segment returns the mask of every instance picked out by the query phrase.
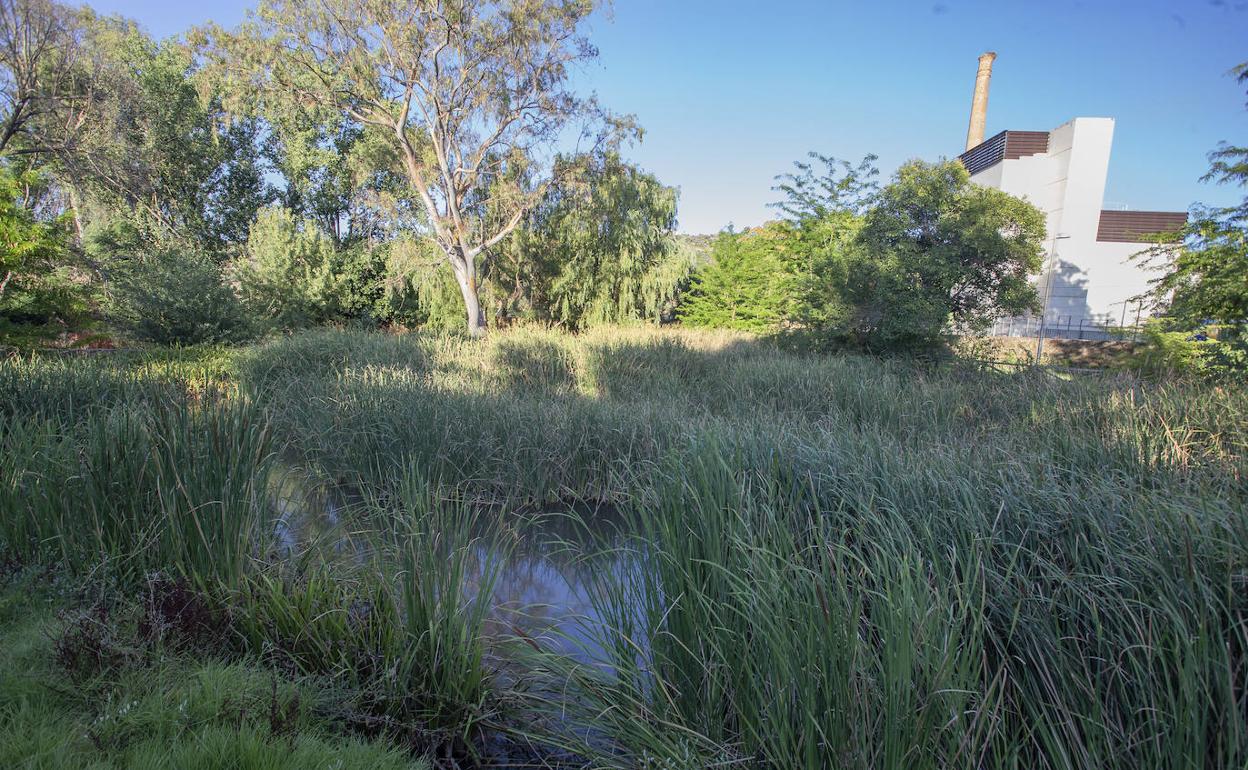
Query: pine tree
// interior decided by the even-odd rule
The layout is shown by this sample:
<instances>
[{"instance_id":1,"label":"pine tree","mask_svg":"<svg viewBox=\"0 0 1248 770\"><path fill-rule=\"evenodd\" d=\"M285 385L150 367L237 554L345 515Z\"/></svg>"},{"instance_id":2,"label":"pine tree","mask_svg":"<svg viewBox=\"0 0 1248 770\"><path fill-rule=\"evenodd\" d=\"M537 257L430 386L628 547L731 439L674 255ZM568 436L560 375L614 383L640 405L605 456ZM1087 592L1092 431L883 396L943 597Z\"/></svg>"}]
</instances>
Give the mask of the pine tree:
<instances>
[{"instance_id":1,"label":"pine tree","mask_svg":"<svg viewBox=\"0 0 1248 770\"><path fill-rule=\"evenodd\" d=\"M793 315L798 277L795 271L794 226L784 222L773 222L756 229L740 232L726 231L717 238L712 249L712 262L695 275L694 284L679 312L680 320L691 325L734 329L761 333L775 330Z\"/></svg>"}]
</instances>

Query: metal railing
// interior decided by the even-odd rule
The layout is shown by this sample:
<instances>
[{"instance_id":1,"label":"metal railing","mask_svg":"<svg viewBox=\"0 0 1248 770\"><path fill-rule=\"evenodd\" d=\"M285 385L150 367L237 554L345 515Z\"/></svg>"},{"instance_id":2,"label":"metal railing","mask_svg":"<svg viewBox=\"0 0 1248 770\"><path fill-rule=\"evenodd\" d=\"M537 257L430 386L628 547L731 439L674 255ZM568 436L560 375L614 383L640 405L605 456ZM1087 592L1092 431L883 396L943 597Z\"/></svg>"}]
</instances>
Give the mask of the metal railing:
<instances>
[{"instance_id":1,"label":"metal railing","mask_svg":"<svg viewBox=\"0 0 1248 770\"><path fill-rule=\"evenodd\" d=\"M1021 337L1099 341L1126 341L1135 342L1140 340L1140 327L1113 325L1085 317L1065 316L1044 319L1031 317L997 319L991 330L992 336Z\"/></svg>"}]
</instances>

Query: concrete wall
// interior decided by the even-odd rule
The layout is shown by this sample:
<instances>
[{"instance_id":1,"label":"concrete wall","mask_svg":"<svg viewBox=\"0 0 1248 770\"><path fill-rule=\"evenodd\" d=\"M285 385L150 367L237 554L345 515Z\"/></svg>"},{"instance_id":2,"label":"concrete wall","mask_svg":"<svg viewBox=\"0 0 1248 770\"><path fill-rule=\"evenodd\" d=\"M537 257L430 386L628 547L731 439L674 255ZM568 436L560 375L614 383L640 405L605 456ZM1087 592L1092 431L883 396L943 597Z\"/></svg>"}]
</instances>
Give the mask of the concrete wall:
<instances>
[{"instance_id":1,"label":"concrete wall","mask_svg":"<svg viewBox=\"0 0 1248 770\"><path fill-rule=\"evenodd\" d=\"M1145 245L1096 241L1114 133L1113 118L1083 117L1072 120L1050 131L1048 153L1005 160L973 176L972 181L1027 199L1039 208L1046 216L1045 269L1035 280L1043 302L1047 299L1047 321L1078 324L1080 320L1114 323L1122 322L1124 301L1147 290L1150 274L1128 258L1143 249ZM1134 320L1136 303L1128 303L1128 323Z\"/></svg>"}]
</instances>

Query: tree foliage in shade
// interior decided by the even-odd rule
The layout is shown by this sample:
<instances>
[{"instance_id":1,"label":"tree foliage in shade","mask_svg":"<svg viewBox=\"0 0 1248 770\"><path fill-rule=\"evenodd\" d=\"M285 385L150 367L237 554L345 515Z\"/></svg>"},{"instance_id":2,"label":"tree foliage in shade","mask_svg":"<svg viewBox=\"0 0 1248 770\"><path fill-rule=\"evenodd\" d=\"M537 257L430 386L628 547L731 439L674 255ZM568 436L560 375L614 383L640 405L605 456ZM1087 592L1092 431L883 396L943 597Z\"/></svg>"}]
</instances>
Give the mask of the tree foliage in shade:
<instances>
[{"instance_id":1,"label":"tree foliage in shade","mask_svg":"<svg viewBox=\"0 0 1248 770\"><path fill-rule=\"evenodd\" d=\"M569 68L597 55L578 31L593 6L588 0L458 0L452 3L398 0L327 0L317 3L270 0L234 35L211 29L203 36L238 93L260 90L270 99L287 98L338 110L363 126L374 126L389 140L432 235L452 270L464 300L469 333L481 334L484 324L478 286L494 247L506 240L543 196L542 155L576 118L599 115L596 105L577 97L568 86ZM594 136L605 142L609 131Z\"/></svg>"},{"instance_id":2,"label":"tree foliage in shade","mask_svg":"<svg viewBox=\"0 0 1248 770\"><path fill-rule=\"evenodd\" d=\"M912 161L903 165L866 215L848 275L848 293L855 310L851 328L845 330L865 347L873 349L924 349L936 344L948 330L981 329L998 316L1018 314L1036 308L1037 294L1028 277L1040 271L1045 225L1042 213L1031 204L1001 191L973 184L966 169L957 160L934 163Z\"/></svg>"},{"instance_id":3,"label":"tree foliage in shade","mask_svg":"<svg viewBox=\"0 0 1248 770\"><path fill-rule=\"evenodd\" d=\"M677 190L663 185L652 175L622 161L616 153L581 155L559 160L559 184L552 187L501 254L491 277L500 295L501 312L521 317L531 315L536 319L574 329L596 324L662 319L671 309L671 301L689 272L689 260L676 249L672 233L676 223Z\"/></svg>"},{"instance_id":4,"label":"tree foliage in shade","mask_svg":"<svg viewBox=\"0 0 1248 770\"><path fill-rule=\"evenodd\" d=\"M191 251L164 250L141 253L114 267L107 289L106 307L112 323L136 340L166 345L184 345L237 342L250 336L251 328L236 295L224 284L221 267L208 255Z\"/></svg>"},{"instance_id":5,"label":"tree foliage in shade","mask_svg":"<svg viewBox=\"0 0 1248 770\"><path fill-rule=\"evenodd\" d=\"M133 25L111 20L94 20L96 54L107 59L111 83L76 148L57 154L57 166L97 202L112 212L131 217L152 241L179 241L207 254L222 254L223 221L215 215L213 195L226 169L226 158L211 115L189 76L190 58L179 46L155 43ZM228 210L245 200L250 191L235 188L214 201ZM244 220L254 216L254 209L240 214Z\"/></svg>"},{"instance_id":6,"label":"tree foliage in shade","mask_svg":"<svg viewBox=\"0 0 1248 770\"><path fill-rule=\"evenodd\" d=\"M67 330L72 322L81 320L85 313L83 287L75 279L69 259L69 227L65 216L43 221L36 216L28 202L46 182L35 171L16 173L8 166L0 163L0 344L25 344Z\"/></svg>"},{"instance_id":7,"label":"tree foliage in shade","mask_svg":"<svg viewBox=\"0 0 1248 770\"><path fill-rule=\"evenodd\" d=\"M0 3L0 153L11 154L51 153L66 148L94 102L99 79L82 39L84 32L81 11L47 0L6 0Z\"/></svg>"},{"instance_id":8,"label":"tree foliage in shade","mask_svg":"<svg viewBox=\"0 0 1248 770\"><path fill-rule=\"evenodd\" d=\"M133 22L119 17L100 17L87 8L76 9L43 0L15 0L0 5L0 152L51 174L74 222L78 239L102 219L128 217L149 244L178 242L219 258L244 228L264 199L263 175L254 167L254 133L248 135L244 127L223 126L212 94L201 94L193 77L194 61L185 48L172 42L156 43Z\"/></svg>"},{"instance_id":9,"label":"tree foliage in shade","mask_svg":"<svg viewBox=\"0 0 1248 770\"><path fill-rule=\"evenodd\" d=\"M268 128L263 145L265 158L285 182L279 192L280 203L296 214L313 220L332 237L339 248L350 248L366 242L384 240L424 218L415 217L407 199L412 197L386 133L375 127L363 126L342 113L281 100L260 103L252 111L262 119Z\"/></svg>"}]
</instances>

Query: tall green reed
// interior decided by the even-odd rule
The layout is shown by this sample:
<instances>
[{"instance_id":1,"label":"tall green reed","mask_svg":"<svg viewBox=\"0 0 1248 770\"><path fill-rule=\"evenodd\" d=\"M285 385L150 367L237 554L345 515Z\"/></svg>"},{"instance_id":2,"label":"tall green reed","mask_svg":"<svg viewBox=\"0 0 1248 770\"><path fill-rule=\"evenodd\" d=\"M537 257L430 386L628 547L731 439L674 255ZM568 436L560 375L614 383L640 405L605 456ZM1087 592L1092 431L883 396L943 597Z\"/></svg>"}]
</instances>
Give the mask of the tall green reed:
<instances>
[{"instance_id":1,"label":"tall green reed","mask_svg":"<svg viewBox=\"0 0 1248 770\"><path fill-rule=\"evenodd\" d=\"M348 685L349 710L390 729L424 723L428 745L462 754L471 735L497 719L499 683L490 673L479 586L498 574L481 565L481 509L471 501L611 500L632 510L627 555L637 567L600 574L595 649L605 650L605 667L546 661L545 723L583 738L582 751L610 767L1230 767L1248 762L1245 606L1248 544L1248 393L1188 383L1144 383L1110 376L1063 381L1038 373L1002 375L855 357L800 357L735 336L605 330L577 337L523 329L478 342L428 335L387 336L325 330L275 341L239 355L243 390L270 415L277 443L330 480L349 482L372 500L358 528L372 531L373 558L351 569L305 557L306 570L268 570L244 578L234 606L243 646ZM3 537L12 548L65 547L83 566L101 558L130 570L209 557L193 547L196 505L231 484L177 481L208 453L172 451L164 442L199 445L174 423L152 428L151 405L178 392L199 411L210 399L178 377L34 363L0 364L0 392L20 396L0 406L0 497ZM94 508L62 502L62 488L87 489ZM172 459L142 463L128 446L145 446Z\"/></svg>"},{"instance_id":2,"label":"tall green reed","mask_svg":"<svg viewBox=\"0 0 1248 770\"><path fill-rule=\"evenodd\" d=\"M21 416L5 417L0 432L0 477L5 482L0 501L4 508L0 536L18 557L50 556L72 573L101 570L124 582L135 584L149 571L168 571L196 582L237 584L253 562L271 550L274 518L267 495L272 458L270 435L262 412L253 404L234 400L197 403L161 400L96 409L70 423Z\"/></svg>"},{"instance_id":3,"label":"tall green reed","mask_svg":"<svg viewBox=\"0 0 1248 770\"><path fill-rule=\"evenodd\" d=\"M1231 767L1248 760L1244 597L1229 587L1243 584L1248 547L1234 513L1206 511L1207 525L1196 528L1181 506L1138 512L1088 509L1057 527L954 503L936 510L893 509L887 501L905 498L903 476L868 497L780 464L767 468L731 448L711 443L673 459L658 497L634 512L636 570L604 574L596 586L593 648L606 652L601 670L563 666L579 723L592 724L607 738L599 759L608 766L885 767Z\"/></svg>"},{"instance_id":4,"label":"tall green reed","mask_svg":"<svg viewBox=\"0 0 1248 770\"><path fill-rule=\"evenodd\" d=\"M488 664L486 627L504 549L477 508L446 494L416 470L393 482L393 495L369 497L351 525L367 556L354 565L300 557L294 567L277 566L248 580L245 589L231 601L233 624L245 649L268 657L303 674L327 678L343 687L338 707L343 718L369 730L394 733L425 752L448 758L472 756L481 743L484 729L500 726L501 693Z\"/></svg>"},{"instance_id":5,"label":"tall green reed","mask_svg":"<svg viewBox=\"0 0 1248 770\"><path fill-rule=\"evenodd\" d=\"M675 762L770 767L941 765L966 760L967 737L985 729L976 718L993 704L993 693L977 693L981 663L973 653L983 632L979 611L984 600L973 587L954 582L918 550L887 542L862 550L853 546L854 533L834 527L800 479L737 472L733 458L711 448L670 468L667 483L656 504L634 511L636 569L599 580L594 595L596 613L607 621L591 631L596 647L607 652L603 672L573 676L581 718L609 735L619 767L668 766Z\"/></svg>"}]
</instances>

